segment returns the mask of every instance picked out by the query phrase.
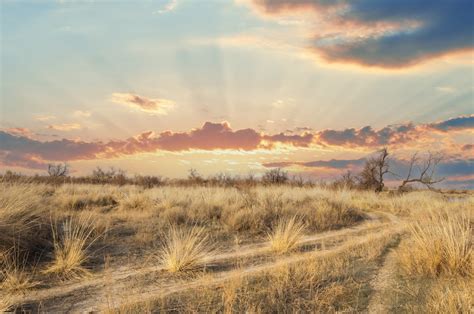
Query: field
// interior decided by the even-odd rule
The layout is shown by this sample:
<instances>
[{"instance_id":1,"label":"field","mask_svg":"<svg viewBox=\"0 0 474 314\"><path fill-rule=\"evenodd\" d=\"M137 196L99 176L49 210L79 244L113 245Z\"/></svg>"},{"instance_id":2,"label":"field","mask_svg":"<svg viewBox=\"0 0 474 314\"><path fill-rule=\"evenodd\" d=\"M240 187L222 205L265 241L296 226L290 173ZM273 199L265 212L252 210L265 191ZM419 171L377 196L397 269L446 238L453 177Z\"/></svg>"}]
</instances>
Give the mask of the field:
<instances>
[{"instance_id":1,"label":"field","mask_svg":"<svg viewBox=\"0 0 474 314\"><path fill-rule=\"evenodd\" d=\"M474 199L472 194L447 194L425 191L373 193L367 191L279 185L245 187L166 186L151 188L131 186L73 184L53 185L13 183L0 183L0 311L140 313L149 312L239 312L258 313L317 312L322 313L345 312L469 313L473 308L473 267L472 235Z\"/></svg>"}]
</instances>

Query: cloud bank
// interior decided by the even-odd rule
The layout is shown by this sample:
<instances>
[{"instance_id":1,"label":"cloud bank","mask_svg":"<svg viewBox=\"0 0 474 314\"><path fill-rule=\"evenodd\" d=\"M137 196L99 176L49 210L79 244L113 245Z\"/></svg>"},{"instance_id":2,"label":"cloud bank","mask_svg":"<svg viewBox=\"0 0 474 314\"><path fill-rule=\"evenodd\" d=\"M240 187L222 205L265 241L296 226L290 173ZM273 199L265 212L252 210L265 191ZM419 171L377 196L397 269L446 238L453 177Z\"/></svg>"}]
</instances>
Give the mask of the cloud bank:
<instances>
[{"instance_id":1,"label":"cloud bank","mask_svg":"<svg viewBox=\"0 0 474 314\"><path fill-rule=\"evenodd\" d=\"M268 150L277 149L282 146L297 148L319 147L324 146L372 150L384 146L395 148L401 145L413 145L434 132L446 137L452 132L474 132L474 115L459 117L433 123L416 125L409 123L376 129L368 126L359 129L351 128L340 130L304 131L301 135L292 133L264 134L251 128L235 130L226 122L217 123L207 122L201 127L185 132L164 131L158 134L148 131L133 137L121 140L87 142L87 141L66 139L47 141L40 141L34 138L22 128L7 129L0 131L0 163L4 165L32 168L37 168L41 162L86 160L110 158L149 152L161 151L178 152L194 150L233 150L250 151L260 149ZM460 152L467 152L470 148L469 143L459 147ZM331 163L321 163L305 164L305 166L317 165L330 167ZM341 160L335 164L340 165Z\"/></svg>"}]
</instances>

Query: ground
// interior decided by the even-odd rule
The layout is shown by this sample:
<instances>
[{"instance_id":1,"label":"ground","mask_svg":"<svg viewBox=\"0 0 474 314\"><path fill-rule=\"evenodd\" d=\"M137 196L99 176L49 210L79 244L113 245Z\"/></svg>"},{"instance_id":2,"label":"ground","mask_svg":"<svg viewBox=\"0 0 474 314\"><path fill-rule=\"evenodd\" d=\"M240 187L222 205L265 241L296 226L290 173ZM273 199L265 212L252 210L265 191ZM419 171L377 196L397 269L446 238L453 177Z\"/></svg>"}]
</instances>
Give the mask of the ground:
<instances>
[{"instance_id":1,"label":"ground","mask_svg":"<svg viewBox=\"0 0 474 314\"><path fill-rule=\"evenodd\" d=\"M472 207L474 198L469 193L456 195L419 191L401 194L385 192L377 194L365 191L349 190L333 190L321 187L265 186L240 187L166 186L148 189L131 186L66 185L56 186L2 183L0 193L0 250L2 260L1 294L4 310L24 309L36 312L99 312L122 313L163 312L364 312L372 313L469 312L472 308Z\"/></svg>"}]
</instances>

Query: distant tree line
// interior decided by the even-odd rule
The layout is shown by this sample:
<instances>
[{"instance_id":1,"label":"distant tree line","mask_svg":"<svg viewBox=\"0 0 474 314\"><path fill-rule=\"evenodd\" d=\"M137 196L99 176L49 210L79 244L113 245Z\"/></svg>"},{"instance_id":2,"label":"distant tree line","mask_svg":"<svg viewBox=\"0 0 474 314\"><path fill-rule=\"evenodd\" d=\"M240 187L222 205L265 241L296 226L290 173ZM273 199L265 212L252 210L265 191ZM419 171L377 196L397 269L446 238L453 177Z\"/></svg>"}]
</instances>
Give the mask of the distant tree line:
<instances>
[{"instance_id":1,"label":"distant tree line","mask_svg":"<svg viewBox=\"0 0 474 314\"><path fill-rule=\"evenodd\" d=\"M15 181L53 184L76 183L125 185L129 184L142 186L148 188L164 185L178 185L182 186L195 185L226 186L250 186L259 184L270 185L314 186L315 182L306 180L301 176L290 176L287 171L280 168L271 168L258 177L252 174L245 176L233 176L222 172L206 178L195 169L190 169L186 179L167 179L160 176L143 175L127 176L126 171L118 168L111 167L107 169L99 167L95 168L89 176L70 176L70 166L65 163L49 164L47 168L47 175L26 176L21 174L8 171L0 177L1 181L6 182ZM439 154L429 153L423 158L416 154L411 157L406 175L402 176L392 172L388 149L384 148L367 159L360 173L354 174L348 171L332 183L319 182L325 187L338 189L343 188L349 189L372 190L378 193L385 189L386 176L390 174L401 182L397 190L401 192L405 192L413 188L413 184L419 184L431 190L436 190L434 186L445 178L436 178L437 168L443 157Z\"/></svg>"}]
</instances>

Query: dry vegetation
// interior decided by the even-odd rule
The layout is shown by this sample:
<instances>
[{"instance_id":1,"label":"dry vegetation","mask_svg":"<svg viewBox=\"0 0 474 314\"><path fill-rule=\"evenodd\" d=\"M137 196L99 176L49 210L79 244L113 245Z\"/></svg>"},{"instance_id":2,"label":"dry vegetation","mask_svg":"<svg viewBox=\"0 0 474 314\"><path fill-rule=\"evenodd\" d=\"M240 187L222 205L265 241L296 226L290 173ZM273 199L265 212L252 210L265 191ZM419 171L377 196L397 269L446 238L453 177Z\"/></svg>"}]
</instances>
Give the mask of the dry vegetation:
<instances>
[{"instance_id":1,"label":"dry vegetation","mask_svg":"<svg viewBox=\"0 0 474 314\"><path fill-rule=\"evenodd\" d=\"M80 311L100 311L113 313L170 312L362 312L377 308L387 312L434 313L469 313L472 309L473 266L472 237L474 198L471 194L448 195L427 191L396 193L323 188L314 186L264 185L235 187L183 186L166 186L154 187L70 184L56 186L34 183L0 182L0 311L13 308L47 312ZM379 280L381 272L389 274L388 280ZM373 306L382 299L383 307Z\"/></svg>"}]
</instances>

